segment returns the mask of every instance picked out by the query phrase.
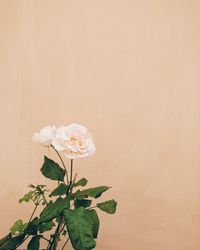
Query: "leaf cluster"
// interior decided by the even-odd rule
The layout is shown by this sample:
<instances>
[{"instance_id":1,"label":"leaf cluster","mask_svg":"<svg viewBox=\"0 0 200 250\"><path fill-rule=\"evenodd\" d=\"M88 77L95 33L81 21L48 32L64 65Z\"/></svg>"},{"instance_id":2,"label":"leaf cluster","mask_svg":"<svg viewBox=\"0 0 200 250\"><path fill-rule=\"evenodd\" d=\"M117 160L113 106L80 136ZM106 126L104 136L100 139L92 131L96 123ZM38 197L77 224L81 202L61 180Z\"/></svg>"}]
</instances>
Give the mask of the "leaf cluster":
<instances>
[{"instance_id":1,"label":"leaf cluster","mask_svg":"<svg viewBox=\"0 0 200 250\"><path fill-rule=\"evenodd\" d=\"M95 248L96 244L95 240L98 236L100 222L95 207L109 214L115 214L117 203L114 199L94 204L96 206L92 206L93 202L110 188L107 186L101 186L92 188L82 189L88 183L87 179L83 178L76 182L73 182L69 184L64 182L65 170L59 166L59 164L45 156L43 166L42 164L41 173L47 178L53 180L58 181L58 186L46 197L47 190L45 185L31 185L32 190L25 194L18 202L34 202L35 208L28 222L23 222L21 219L16 221L10 228L10 233L0 240L0 250L2 249L13 250L18 248L26 239L30 238L27 248L29 250L39 250L41 240L45 240L47 242L47 246L46 250L55 250L62 235L68 241L67 237L69 237L72 245L75 250L89 250ZM44 208L38 216L34 217L35 211L40 204L44 205ZM43 235L48 231L53 231L49 238L47 238Z\"/></svg>"}]
</instances>

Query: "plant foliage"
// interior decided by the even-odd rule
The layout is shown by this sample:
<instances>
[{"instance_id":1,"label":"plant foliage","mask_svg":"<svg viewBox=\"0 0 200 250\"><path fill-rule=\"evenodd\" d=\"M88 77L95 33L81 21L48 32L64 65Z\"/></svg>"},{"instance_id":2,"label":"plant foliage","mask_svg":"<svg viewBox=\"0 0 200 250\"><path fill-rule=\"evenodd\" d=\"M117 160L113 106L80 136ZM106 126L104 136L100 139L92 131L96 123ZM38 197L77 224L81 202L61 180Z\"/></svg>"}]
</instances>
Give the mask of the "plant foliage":
<instances>
[{"instance_id":1,"label":"plant foliage","mask_svg":"<svg viewBox=\"0 0 200 250\"><path fill-rule=\"evenodd\" d=\"M30 185L31 190L22 197L19 201L19 203L32 201L34 205L34 209L29 221L24 222L20 219L18 220L11 226L9 234L0 239L0 250L11 250L18 249L25 240L28 240L27 250L39 250L41 241L43 240L47 242L47 250L56 250L62 236L66 241L70 240L72 247L76 250L90 250L95 248L98 235L100 222L95 207L109 214L115 214L117 203L114 199L108 201L100 202L92 206L93 202L110 188L107 186L101 186L83 189L89 183L87 179L83 178L78 181L72 180L72 172L70 181L65 182L66 173L66 169L64 169L57 163L51 159L45 156L41 171L44 177L49 179L58 181L58 185L49 195L45 185ZM43 208L40 213L36 216L37 209L40 204ZM45 238L45 233L49 231L51 232L49 237Z\"/></svg>"}]
</instances>

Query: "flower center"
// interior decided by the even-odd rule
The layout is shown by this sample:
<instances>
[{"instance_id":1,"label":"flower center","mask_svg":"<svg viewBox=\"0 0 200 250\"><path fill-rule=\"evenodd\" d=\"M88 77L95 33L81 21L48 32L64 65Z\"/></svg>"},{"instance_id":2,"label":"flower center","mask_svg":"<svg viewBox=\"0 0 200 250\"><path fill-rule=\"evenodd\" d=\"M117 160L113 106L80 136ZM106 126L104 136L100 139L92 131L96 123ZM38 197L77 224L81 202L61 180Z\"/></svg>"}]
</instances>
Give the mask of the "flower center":
<instances>
[{"instance_id":1,"label":"flower center","mask_svg":"<svg viewBox=\"0 0 200 250\"><path fill-rule=\"evenodd\" d=\"M70 135L70 140L73 144L81 147L83 144L82 140L81 139L77 137L72 135L71 137Z\"/></svg>"}]
</instances>

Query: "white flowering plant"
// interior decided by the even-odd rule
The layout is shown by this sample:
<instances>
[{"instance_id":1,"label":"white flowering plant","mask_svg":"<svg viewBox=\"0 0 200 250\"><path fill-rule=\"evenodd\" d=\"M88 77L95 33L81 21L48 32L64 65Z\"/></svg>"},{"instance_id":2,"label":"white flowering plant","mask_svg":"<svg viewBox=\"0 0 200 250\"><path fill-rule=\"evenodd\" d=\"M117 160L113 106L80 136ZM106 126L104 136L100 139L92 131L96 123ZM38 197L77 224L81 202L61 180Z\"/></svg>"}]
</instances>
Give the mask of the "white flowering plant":
<instances>
[{"instance_id":1,"label":"white flowering plant","mask_svg":"<svg viewBox=\"0 0 200 250\"><path fill-rule=\"evenodd\" d=\"M33 140L46 147L55 151L59 159L61 166L56 162L44 155L44 162L41 168L41 172L45 177L54 181L57 185L53 191L49 193L46 185L28 185L32 189L20 199L18 203L27 202L33 202L34 209L28 222L23 222L21 219L16 221L8 234L0 240L0 250L11 250L18 249L27 239L28 241L27 250L40 250L41 239L46 242L46 250L55 250L59 248L63 250L69 241L74 250L89 250L95 248L100 223L96 209L99 209L110 214L114 214L116 210L117 202L113 199L91 205L94 201L111 187L105 186L101 186L90 188L84 188L88 182L86 178L82 178L77 181L77 174L73 174L73 164L75 159L82 159L94 154L96 149L91 135L88 131L86 127L78 124L72 124L67 126L63 126L56 128L55 126L42 128L39 133L34 133ZM70 160L70 169L68 172L64 157ZM36 216L39 206L42 207L41 212ZM60 246L62 236L65 244Z\"/></svg>"}]
</instances>

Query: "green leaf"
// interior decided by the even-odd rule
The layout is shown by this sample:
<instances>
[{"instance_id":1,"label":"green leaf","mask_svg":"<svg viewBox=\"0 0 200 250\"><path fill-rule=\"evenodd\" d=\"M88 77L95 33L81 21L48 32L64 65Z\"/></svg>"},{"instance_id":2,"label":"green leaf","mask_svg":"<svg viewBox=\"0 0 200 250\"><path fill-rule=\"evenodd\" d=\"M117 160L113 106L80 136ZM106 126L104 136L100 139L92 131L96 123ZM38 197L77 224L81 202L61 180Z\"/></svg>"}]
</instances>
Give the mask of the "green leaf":
<instances>
[{"instance_id":1,"label":"green leaf","mask_svg":"<svg viewBox=\"0 0 200 250\"><path fill-rule=\"evenodd\" d=\"M44 162L42 167L41 170L42 174L46 177L50 179L55 180L63 181L65 174L65 170L62 169L57 163L45 156L44 158Z\"/></svg>"},{"instance_id":2,"label":"green leaf","mask_svg":"<svg viewBox=\"0 0 200 250\"><path fill-rule=\"evenodd\" d=\"M38 231L41 233L43 233L43 232L51 230L55 224L54 225L53 221L45 222L40 222L40 221L37 217L35 218L29 223L27 229L26 227L25 233L31 235L37 235Z\"/></svg>"},{"instance_id":3,"label":"green leaf","mask_svg":"<svg viewBox=\"0 0 200 250\"><path fill-rule=\"evenodd\" d=\"M77 182L73 184L73 187L82 186L83 186L87 185L88 181L86 178L83 178L81 179Z\"/></svg>"},{"instance_id":4,"label":"green leaf","mask_svg":"<svg viewBox=\"0 0 200 250\"><path fill-rule=\"evenodd\" d=\"M97 213L94 209L90 209L92 210L86 210L87 212L88 218L92 226L93 237L96 238L97 238L97 237L99 230L100 223Z\"/></svg>"},{"instance_id":5,"label":"green leaf","mask_svg":"<svg viewBox=\"0 0 200 250\"><path fill-rule=\"evenodd\" d=\"M11 233L10 233L4 237L0 239L0 246L1 246L8 240L12 237Z\"/></svg>"},{"instance_id":6,"label":"green leaf","mask_svg":"<svg viewBox=\"0 0 200 250\"><path fill-rule=\"evenodd\" d=\"M69 194L74 201L78 196L78 194L82 191L78 190L74 193L70 194Z\"/></svg>"},{"instance_id":7,"label":"green leaf","mask_svg":"<svg viewBox=\"0 0 200 250\"><path fill-rule=\"evenodd\" d=\"M75 208L81 207L85 207L85 208L90 206L92 202L92 200L84 199L82 200L75 200L75 204L74 202Z\"/></svg>"},{"instance_id":8,"label":"green leaf","mask_svg":"<svg viewBox=\"0 0 200 250\"><path fill-rule=\"evenodd\" d=\"M29 243L27 247L27 250L39 250L40 244L40 240L41 236L33 236Z\"/></svg>"},{"instance_id":9,"label":"green leaf","mask_svg":"<svg viewBox=\"0 0 200 250\"><path fill-rule=\"evenodd\" d=\"M27 223L24 224L22 220L20 220L22 219L18 220L11 226L10 230L12 235L16 234L17 232L21 234L27 226Z\"/></svg>"},{"instance_id":10,"label":"green leaf","mask_svg":"<svg viewBox=\"0 0 200 250\"><path fill-rule=\"evenodd\" d=\"M57 187L57 188L53 190L53 192L49 195L51 196L55 196L62 195L66 194L70 187L68 186L70 185L66 185L62 183Z\"/></svg>"},{"instance_id":11,"label":"green leaf","mask_svg":"<svg viewBox=\"0 0 200 250\"><path fill-rule=\"evenodd\" d=\"M50 221L55 218L59 216L63 211L65 209L69 208L70 204L70 200L68 197L63 199L62 198L58 198L54 203L52 202L49 203L44 209L40 215L40 222L46 222Z\"/></svg>"},{"instance_id":12,"label":"green leaf","mask_svg":"<svg viewBox=\"0 0 200 250\"><path fill-rule=\"evenodd\" d=\"M63 218L62 217L62 213L61 215L57 215L59 216L55 218L55 220L58 224L62 223Z\"/></svg>"},{"instance_id":13,"label":"green leaf","mask_svg":"<svg viewBox=\"0 0 200 250\"><path fill-rule=\"evenodd\" d=\"M22 201L26 202L29 202L33 196L35 192L36 191L30 191L24 195L20 200L19 198L19 203L24 202Z\"/></svg>"},{"instance_id":14,"label":"green leaf","mask_svg":"<svg viewBox=\"0 0 200 250\"><path fill-rule=\"evenodd\" d=\"M109 214L114 214L116 211L117 202L116 201L112 199L113 200L109 200L101 203L97 203L97 207L101 209L103 211L107 212Z\"/></svg>"},{"instance_id":15,"label":"green leaf","mask_svg":"<svg viewBox=\"0 0 200 250\"><path fill-rule=\"evenodd\" d=\"M47 232L45 231L50 231L55 225L53 221L48 221L50 222L44 222L38 225L38 229L40 233Z\"/></svg>"},{"instance_id":16,"label":"green leaf","mask_svg":"<svg viewBox=\"0 0 200 250\"><path fill-rule=\"evenodd\" d=\"M110 188L106 186L100 186L98 187L86 189L77 193L76 198L80 200L81 199L83 199L89 197L97 198L101 196L103 192L107 191Z\"/></svg>"},{"instance_id":17,"label":"green leaf","mask_svg":"<svg viewBox=\"0 0 200 250\"><path fill-rule=\"evenodd\" d=\"M88 214L86 210L82 207L79 208L75 210L67 210L69 209L64 210L64 214L66 221L68 232L72 245L75 250L90 250L94 248L95 248L96 244L95 240L93 238L93 230L91 222L88 218Z\"/></svg>"},{"instance_id":18,"label":"green leaf","mask_svg":"<svg viewBox=\"0 0 200 250\"><path fill-rule=\"evenodd\" d=\"M25 237L25 234L21 234L23 235L16 236L11 238L6 241L5 242L5 243L0 246L0 250L15 250L17 246L21 244L23 241Z\"/></svg>"},{"instance_id":19,"label":"green leaf","mask_svg":"<svg viewBox=\"0 0 200 250\"><path fill-rule=\"evenodd\" d=\"M38 231L38 228L39 220L36 216L28 225L25 231L26 234L32 235L36 235Z\"/></svg>"}]
</instances>

